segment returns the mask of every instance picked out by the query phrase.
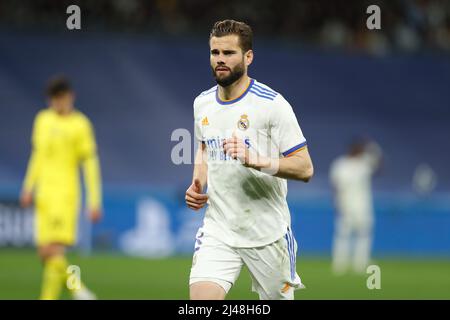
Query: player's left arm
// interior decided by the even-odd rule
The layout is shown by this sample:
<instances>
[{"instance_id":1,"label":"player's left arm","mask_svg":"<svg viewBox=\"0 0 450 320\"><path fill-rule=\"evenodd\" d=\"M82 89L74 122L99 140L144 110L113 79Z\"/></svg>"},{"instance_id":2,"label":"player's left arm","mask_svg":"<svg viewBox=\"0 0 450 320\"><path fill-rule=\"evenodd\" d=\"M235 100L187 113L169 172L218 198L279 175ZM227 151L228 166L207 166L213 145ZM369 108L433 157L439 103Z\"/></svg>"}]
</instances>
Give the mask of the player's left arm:
<instances>
[{"instance_id":1,"label":"player's left arm","mask_svg":"<svg viewBox=\"0 0 450 320\"><path fill-rule=\"evenodd\" d=\"M270 133L272 141L278 147L280 154L265 157L257 154L255 146L251 147L246 146L242 140L235 133L231 138L226 140L224 144L224 151L234 158L239 160L246 166L281 178L299 180L306 182L310 180L314 172L311 158L309 154L305 138L300 127L295 114L290 104L279 94L269 109L269 119Z\"/></svg>"},{"instance_id":2,"label":"player's left arm","mask_svg":"<svg viewBox=\"0 0 450 320\"><path fill-rule=\"evenodd\" d=\"M234 135L233 137L225 141L224 146L224 151L234 159L238 159L246 166L281 178L297 180L307 182L312 178L314 171L312 161L306 146L303 147L293 154L282 158L275 158L263 157L257 154L253 151L247 148L243 140Z\"/></svg>"},{"instance_id":3,"label":"player's left arm","mask_svg":"<svg viewBox=\"0 0 450 320\"><path fill-rule=\"evenodd\" d=\"M381 167L383 162L383 157L382 150L380 146L377 142L373 141L369 141L365 147L365 152L364 156L370 167L372 171L372 174L376 173Z\"/></svg>"},{"instance_id":4,"label":"player's left arm","mask_svg":"<svg viewBox=\"0 0 450 320\"><path fill-rule=\"evenodd\" d=\"M307 182L312 178L314 171L312 161L310 155L306 146L300 150L296 153L290 156L273 160L274 159L269 159L268 163L256 164L254 167L255 169L260 170L265 168L269 168L276 169L278 164L278 169L274 176L287 179L299 180Z\"/></svg>"},{"instance_id":5,"label":"player's left arm","mask_svg":"<svg viewBox=\"0 0 450 320\"><path fill-rule=\"evenodd\" d=\"M80 159L83 170L87 193L87 204L89 216L92 222L96 222L100 220L102 216L101 204L102 192L100 167L95 137L92 125L88 119L83 127L83 129L80 138L80 146L79 150L80 154Z\"/></svg>"}]
</instances>

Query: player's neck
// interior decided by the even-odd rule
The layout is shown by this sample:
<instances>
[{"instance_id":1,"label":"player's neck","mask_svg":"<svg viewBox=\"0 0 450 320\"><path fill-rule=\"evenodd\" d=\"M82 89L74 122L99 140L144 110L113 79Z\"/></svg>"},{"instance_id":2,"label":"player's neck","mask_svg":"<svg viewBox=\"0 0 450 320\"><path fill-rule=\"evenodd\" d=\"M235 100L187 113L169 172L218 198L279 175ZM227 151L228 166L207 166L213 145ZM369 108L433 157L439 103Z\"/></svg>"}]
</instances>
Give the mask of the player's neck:
<instances>
[{"instance_id":1,"label":"player's neck","mask_svg":"<svg viewBox=\"0 0 450 320\"><path fill-rule=\"evenodd\" d=\"M73 110L73 108L72 108L65 110L57 109L56 107L52 106L50 106L50 109L54 111L57 115L62 116L67 116L71 114Z\"/></svg>"},{"instance_id":2,"label":"player's neck","mask_svg":"<svg viewBox=\"0 0 450 320\"><path fill-rule=\"evenodd\" d=\"M223 87L219 85L219 90L218 94L220 99L225 101L228 100L232 100L238 98L247 88L250 82L250 77L249 79L248 75L243 75L242 77L230 85L226 87Z\"/></svg>"}]
</instances>

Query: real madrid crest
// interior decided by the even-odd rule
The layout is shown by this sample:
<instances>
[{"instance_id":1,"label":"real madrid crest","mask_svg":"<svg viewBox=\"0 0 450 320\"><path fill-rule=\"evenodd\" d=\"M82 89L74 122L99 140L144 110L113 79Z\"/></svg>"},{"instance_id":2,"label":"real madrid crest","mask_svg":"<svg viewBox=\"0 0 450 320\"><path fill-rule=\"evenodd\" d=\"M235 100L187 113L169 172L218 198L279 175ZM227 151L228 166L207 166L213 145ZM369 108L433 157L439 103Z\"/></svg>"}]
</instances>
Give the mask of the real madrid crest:
<instances>
[{"instance_id":1,"label":"real madrid crest","mask_svg":"<svg viewBox=\"0 0 450 320\"><path fill-rule=\"evenodd\" d=\"M239 120L237 124L237 126L240 130L244 130L243 131L248 129L250 124L248 119L248 115L244 114L243 114Z\"/></svg>"}]
</instances>

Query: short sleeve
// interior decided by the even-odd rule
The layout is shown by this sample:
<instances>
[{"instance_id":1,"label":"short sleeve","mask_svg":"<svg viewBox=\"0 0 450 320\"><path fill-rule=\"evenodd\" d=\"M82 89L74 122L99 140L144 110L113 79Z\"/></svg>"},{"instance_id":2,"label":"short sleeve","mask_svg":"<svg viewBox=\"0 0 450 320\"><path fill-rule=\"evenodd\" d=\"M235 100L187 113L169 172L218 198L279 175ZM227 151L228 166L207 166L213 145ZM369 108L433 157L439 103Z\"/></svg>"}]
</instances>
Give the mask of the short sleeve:
<instances>
[{"instance_id":1,"label":"short sleeve","mask_svg":"<svg viewBox=\"0 0 450 320\"><path fill-rule=\"evenodd\" d=\"M338 166L339 160L334 160L331 164L330 168L329 177L330 181L333 186L337 186L338 184Z\"/></svg>"},{"instance_id":2,"label":"short sleeve","mask_svg":"<svg viewBox=\"0 0 450 320\"><path fill-rule=\"evenodd\" d=\"M80 157L81 159L85 159L95 154L96 154L96 143L94 135L94 131L91 123L86 117L82 122L82 126L79 143L79 151Z\"/></svg>"},{"instance_id":3,"label":"short sleeve","mask_svg":"<svg viewBox=\"0 0 450 320\"><path fill-rule=\"evenodd\" d=\"M280 94L274 102L276 102L272 107L270 119L271 129L271 136L272 140L279 148L280 155L287 157L305 148L307 144L295 114L290 104Z\"/></svg>"},{"instance_id":4,"label":"short sleeve","mask_svg":"<svg viewBox=\"0 0 450 320\"><path fill-rule=\"evenodd\" d=\"M194 131L196 140L200 142L203 141L202 133L201 130L200 121L196 119L195 120Z\"/></svg>"},{"instance_id":5,"label":"short sleeve","mask_svg":"<svg viewBox=\"0 0 450 320\"><path fill-rule=\"evenodd\" d=\"M207 119L201 119L199 115L198 114L198 109L196 105L196 103L197 99L195 100L194 101L194 134L197 141L202 142L203 142L202 123L202 121L207 121Z\"/></svg>"},{"instance_id":6,"label":"short sleeve","mask_svg":"<svg viewBox=\"0 0 450 320\"><path fill-rule=\"evenodd\" d=\"M43 129L44 123L44 113L41 111L36 115L33 126L32 133L31 142L33 149L37 149L41 144L44 131Z\"/></svg>"}]
</instances>

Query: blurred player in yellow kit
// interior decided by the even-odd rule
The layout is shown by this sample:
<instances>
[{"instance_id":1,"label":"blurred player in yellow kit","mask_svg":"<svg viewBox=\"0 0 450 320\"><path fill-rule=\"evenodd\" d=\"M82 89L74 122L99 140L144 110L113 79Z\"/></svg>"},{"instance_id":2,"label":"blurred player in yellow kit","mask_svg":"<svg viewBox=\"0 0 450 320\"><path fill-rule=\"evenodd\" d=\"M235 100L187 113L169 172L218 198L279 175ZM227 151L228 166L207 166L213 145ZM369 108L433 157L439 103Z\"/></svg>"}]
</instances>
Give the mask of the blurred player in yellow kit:
<instances>
[{"instance_id":1,"label":"blurred player in yellow kit","mask_svg":"<svg viewBox=\"0 0 450 320\"><path fill-rule=\"evenodd\" d=\"M101 189L99 163L97 155L95 139L91 123L86 116L74 108L74 102L75 96L70 84L64 77L52 79L47 88L49 107L39 112L34 121L32 137L32 152L23 186L21 197L21 205L25 207L30 206L34 197L35 213L35 239L38 249L38 253L44 265L41 299L59 299L62 288L66 286L68 275L67 271L68 263L65 256L65 248L76 244L77 226L77 220L80 208L81 197L79 167L83 168L87 194L87 204L90 220L96 223L101 217ZM95 299L95 295L82 284L67 287L75 299Z\"/></svg>"}]
</instances>

